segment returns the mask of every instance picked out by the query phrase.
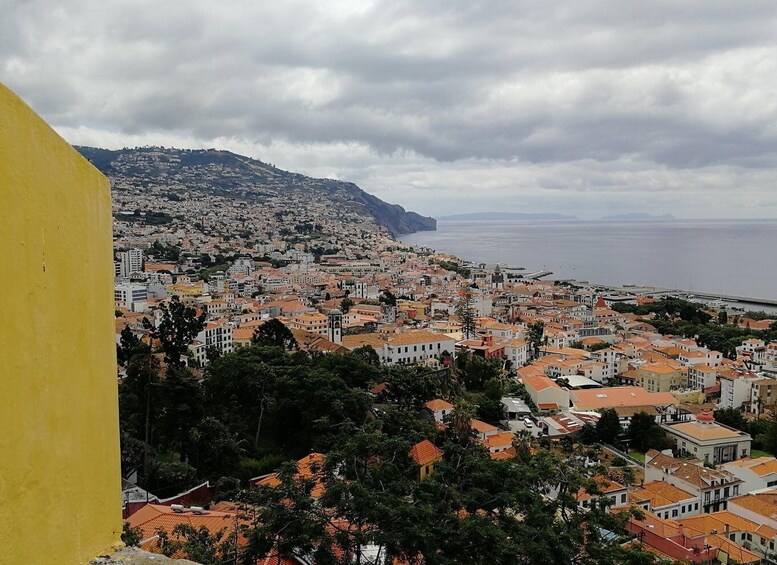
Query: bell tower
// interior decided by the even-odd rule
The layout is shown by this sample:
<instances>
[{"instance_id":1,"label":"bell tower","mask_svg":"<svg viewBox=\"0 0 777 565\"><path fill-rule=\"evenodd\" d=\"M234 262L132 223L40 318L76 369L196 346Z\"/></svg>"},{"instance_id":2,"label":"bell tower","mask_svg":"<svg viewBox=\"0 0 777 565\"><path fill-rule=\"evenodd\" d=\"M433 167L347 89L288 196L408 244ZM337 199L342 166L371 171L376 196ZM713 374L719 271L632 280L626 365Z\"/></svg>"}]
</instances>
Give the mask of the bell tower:
<instances>
[{"instance_id":1,"label":"bell tower","mask_svg":"<svg viewBox=\"0 0 777 565\"><path fill-rule=\"evenodd\" d=\"M328 315L328 338L330 341L339 345L342 344L342 321L343 315L341 311L337 309L332 309Z\"/></svg>"}]
</instances>

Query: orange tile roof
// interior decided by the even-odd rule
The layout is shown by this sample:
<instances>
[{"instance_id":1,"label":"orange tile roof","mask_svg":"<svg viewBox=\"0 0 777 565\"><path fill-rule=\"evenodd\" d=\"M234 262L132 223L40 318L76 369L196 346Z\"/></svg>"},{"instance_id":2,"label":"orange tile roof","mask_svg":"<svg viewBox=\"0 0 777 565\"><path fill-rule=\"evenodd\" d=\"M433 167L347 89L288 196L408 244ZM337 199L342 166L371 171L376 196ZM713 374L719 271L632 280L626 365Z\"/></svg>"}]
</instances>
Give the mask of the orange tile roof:
<instances>
[{"instance_id":1,"label":"orange tile roof","mask_svg":"<svg viewBox=\"0 0 777 565\"><path fill-rule=\"evenodd\" d=\"M685 500L697 498L694 494L688 492L678 488L664 481L654 481L643 484L641 488L634 489L631 494L631 499L633 502L649 500L652 509L660 508L674 504Z\"/></svg>"},{"instance_id":2,"label":"orange tile roof","mask_svg":"<svg viewBox=\"0 0 777 565\"><path fill-rule=\"evenodd\" d=\"M677 400L671 393L652 393L639 386L612 387L597 389L584 389L571 391L572 401L576 408L586 410L594 410L602 408L621 406L636 406L645 405L658 406L677 405Z\"/></svg>"},{"instance_id":3,"label":"orange tile roof","mask_svg":"<svg viewBox=\"0 0 777 565\"><path fill-rule=\"evenodd\" d=\"M324 488L322 480L321 470L325 461L325 455L318 453L312 453L297 461L297 472L295 475L296 480L311 479L316 482L311 491L311 497L318 498L324 493ZM262 486L274 488L280 485L280 482L278 473L274 473L262 478L256 479L252 479L254 486Z\"/></svg>"},{"instance_id":4,"label":"orange tile roof","mask_svg":"<svg viewBox=\"0 0 777 565\"><path fill-rule=\"evenodd\" d=\"M498 429L494 426L485 422L475 419L471 419L470 424L471 428L478 432L483 433L493 432Z\"/></svg>"},{"instance_id":5,"label":"orange tile roof","mask_svg":"<svg viewBox=\"0 0 777 565\"><path fill-rule=\"evenodd\" d=\"M625 486L601 475L597 475L592 478L598 488L603 494L607 494L626 489ZM583 501L588 500L601 495L595 495L590 493L583 487L578 490L576 497L578 501Z\"/></svg>"},{"instance_id":6,"label":"orange tile roof","mask_svg":"<svg viewBox=\"0 0 777 565\"><path fill-rule=\"evenodd\" d=\"M389 344L393 346L398 346L419 344L432 342L453 341L450 337L444 334L436 333L425 330L417 330L393 335L389 338Z\"/></svg>"},{"instance_id":7,"label":"orange tile roof","mask_svg":"<svg viewBox=\"0 0 777 565\"><path fill-rule=\"evenodd\" d=\"M490 458L494 460L506 460L511 459L515 457L517 453L516 449L512 447L501 451L495 452L490 454Z\"/></svg>"},{"instance_id":8,"label":"orange tile roof","mask_svg":"<svg viewBox=\"0 0 777 565\"><path fill-rule=\"evenodd\" d=\"M434 399L429 401L425 404L426 408L427 408L433 412L436 412L442 410L450 410L454 408L452 404L444 400L440 399Z\"/></svg>"},{"instance_id":9,"label":"orange tile roof","mask_svg":"<svg viewBox=\"0 0 777 565\"><path fill-rule=\"evenodd\" d=\"M443 452L430 441L425 439L413 446L410 451L410 457L420 466L426 465L440 460L443 456Z\"/></svg>"},{"instance_id":10,"label":"orange tile roof","mask_svg":"<svg viewBox=\"0 0 777 565\"><path fill-rule=\"evenodd\" d=\"M544 390L549 388L560 389L561 387L555 382L548 377L543 375L537 375L535 376L531 375L523 377L523 382L526 387L536 391Z\"/></svg>"},{"instance_id":11,"label":"orange tile roof","mask_svg":"<svg viewBox=\"0 0 777 565\"><path fill-rule=\"evenodd\" d=\"M511 432L503 432L488 436L482 441L487 447L492 448L502 447L507 445L511 445L514 437L514 434Z\"/></svg>"},{"instance_id":12,"label":"orange tile roof","mask_svg":"<svg viewBox=\"0 0 777 565\"><path fill-rule=\"evenodd\" d=\"M204 526L212 535L222 531L230 532L236 529L236 517L235 513L207 510L200 514L196 514L188 508L181 512L177 512L169 506L154 504L147 504L125 520L132 527L140 530L142 540L140 546L144 549L153 549L156 545L158 529L165 530L174 540L173 529L180 524L187 524L197 529ZM239 543L245 543L245 539L241 539Z\"/></svg>"},{"instance_id":13,"label":"orange tile roof","mask_svg":"<svg viewBox=\"0 0 777 565\"><path fill-rule=\"evenodd\" d=\"M700 441L708 441L720 439L726 439L743 438L745 434L727 428L717 424L707 424L696 422L685 422L674 424L667 424L668 429L678 432Z\"/></svg>"},{"instance_id":14,"label":"orange tile roof","mask_svg":"<svg viewBox=\"0 0 777 565\"><path fill-rule=\"evenodd\" d=\"M770 491L765 493L751 493L735 498L729 499L729 503L738 505L770 519L777 520L777 491Z\"/></svg>"},{"instance_id":15,"label":"orange tile roof","mask_svg":"<svg viewBox=\"0 0 777 565\"><path fill-rule=\"evenodd\" d=\"M239 328L233 329L233 341L249 341L252 339L254 332L254 328L246 328L243 327Z\"/></svg>"}]
</instances>

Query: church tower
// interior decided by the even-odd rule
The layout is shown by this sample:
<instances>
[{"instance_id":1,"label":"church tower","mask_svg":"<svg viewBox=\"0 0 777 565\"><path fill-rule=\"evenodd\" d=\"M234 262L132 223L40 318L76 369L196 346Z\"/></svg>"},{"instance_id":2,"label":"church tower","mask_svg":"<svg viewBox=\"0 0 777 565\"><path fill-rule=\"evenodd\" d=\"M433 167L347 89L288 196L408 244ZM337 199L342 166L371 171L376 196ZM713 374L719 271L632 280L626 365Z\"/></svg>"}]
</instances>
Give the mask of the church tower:
<instances>
[{"instance_id":1,"label":"church tower","mask_svg":"<svg viewBox=\"0 0 777 565\"><path fill-rule=\"evenodd\" d=\"M500 266L497 264L491 278L492 282L491 287L497 289L504 289L504 279L505 281L504 275L501 271Z\"/></svg>"},{"instance_id":2,"label":"church tower","mask_svg":"<svg viewBox=\"0 0 777 565\"><path fill-rule=\"evenodd\" d=\"M328 318L328 339L332 342L341 345L342 343L342 320L343 316L341 311L337 309L329 311Z\"/></svg>"}]
</instances>

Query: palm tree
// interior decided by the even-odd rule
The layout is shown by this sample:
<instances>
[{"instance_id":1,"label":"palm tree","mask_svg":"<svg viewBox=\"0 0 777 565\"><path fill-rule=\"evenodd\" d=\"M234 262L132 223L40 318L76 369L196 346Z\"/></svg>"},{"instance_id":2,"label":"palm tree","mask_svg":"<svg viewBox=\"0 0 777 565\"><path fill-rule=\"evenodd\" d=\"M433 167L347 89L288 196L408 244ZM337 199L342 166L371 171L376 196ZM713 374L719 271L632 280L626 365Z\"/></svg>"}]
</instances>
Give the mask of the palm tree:
<instances>
[{"instance_id":1,"label":"palm tree","mask_svg":"<svg viewBox=\"0 0 777 565\"><path fill-rule=\"evenodd\" d=\"M532 434L527 430L523 429L515 432L512 444L516 451L516 455L522 462L526 462L532 457L531 449L534 439Z\"/></svg>"}]
</instances>

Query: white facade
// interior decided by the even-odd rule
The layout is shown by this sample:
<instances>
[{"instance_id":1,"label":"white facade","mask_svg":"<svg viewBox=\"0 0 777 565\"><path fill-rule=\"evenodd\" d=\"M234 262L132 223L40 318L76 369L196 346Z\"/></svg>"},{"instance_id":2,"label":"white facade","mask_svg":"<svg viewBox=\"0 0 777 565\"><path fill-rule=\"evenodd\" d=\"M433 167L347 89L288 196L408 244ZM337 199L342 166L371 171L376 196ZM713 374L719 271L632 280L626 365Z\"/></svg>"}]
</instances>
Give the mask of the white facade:
<instances>
[{"instance_id":1,"label":"white facade","mask_svg":"<svg viewBox=\"0 0 777 565\"><path fill-rule=\"evenodd\" d=\"M736 378L720 377L721 392L719 408L740 408L743 404L751 399L751 380L743 376Z\"/></svg>"},{"instance_id":2,"label":"white facade","mask_svg":"<svg viewBox=\"0 0 777 565\"><path fill-rule=\"evenodd\" d=\"M453 355L455 351L455 341L451 338L444 334L437 334L422 330L393 335L378 353L382 361L389 364L408 364L421 363L429 359L438 357L445 351Z\"/></svg>"},{"instance_id":3,"label":"white facade","mask_svg":"<svg viewBox=\"0 0 777 565\"><path fill-rule=\"evenodd\" d=\"M234 349L232 328L226 324L219 324L212 322L208 322L203 330L198 335L196 339L204 344L206 350L212 347L216 349L223 355L231 353Z\"/></svg>"},{"instance_id":4,"label":"white facade","mask_svg":"<svg viewBox=\"0 0 777 565\"><path fill-rule=\"evenodd\" d=\"M115 284L114 291L114 301L123 303L126 308L132 311L144 311L148 298L148 289L146 284L134 283L125 282Z\"/></svg>"},{"instance_id":5,"label":"white facade","mask_svg":"<svg viewBox=\"0 0 777 565\"><path fill-rule=\"evenodd\" d=\"M504 354L506 359L510 361L512 368L519 368L529 361L529 345L526 340L518 339L519 340L514 340L505 345Z\"/></svg>"},{"instance_id":6,"label":"white facade","mask_svg":"<svg viewBox=\"0 0 777 565\"><path fill-rule=\"evenodd\" d=\"M130 249L130 250L118 253L119 272L119 276L123 278L128 278L133 273L138 272L142 272L143 264L143 251L140 249Z\"/></svg>"}]
</instances>

